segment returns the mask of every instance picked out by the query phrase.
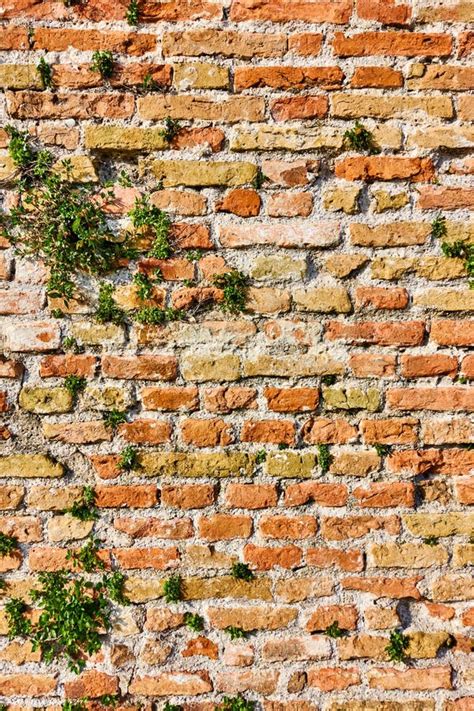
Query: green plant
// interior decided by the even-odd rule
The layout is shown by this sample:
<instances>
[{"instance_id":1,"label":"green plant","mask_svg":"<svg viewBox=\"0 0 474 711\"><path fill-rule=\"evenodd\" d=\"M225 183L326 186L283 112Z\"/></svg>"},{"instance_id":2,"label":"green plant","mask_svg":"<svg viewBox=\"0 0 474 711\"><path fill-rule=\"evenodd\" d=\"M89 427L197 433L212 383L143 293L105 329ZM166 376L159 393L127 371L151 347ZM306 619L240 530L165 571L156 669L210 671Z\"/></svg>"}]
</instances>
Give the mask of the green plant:
<instances>
[{"instance_id":1,"label":"green plant","mask_svg":"<svg viewBox=\"0 0 474 711\"><path fill-rule=\"evenodd\" d=\"M0 711L8 711L8 709L7 705L2 703L1 705L0 703Z\"/></svg>"},{"instance_id":2,"label":"green plant","mask_svg":"<svg viewBox=\"0 0 474 711\"><path fill-rule=\"evenodd\" d=\"M109 411L103 413L103 418L105 426L110 429L115 430L119 425L124 423L127 421L127 417L126 412L118 410L114 408Z\"/></svg>"},{"instance_id":3,"label":"green plant","mask_svg":"<svg viewBox=\"0 0 474 711\"><path fill-rule=\"evenodd\" d=\"M88 541L79 549L74 549L67 551L66 560L71 561L75 567L82 568L85 572L90 573L99 570L103 570L105 566L98 554L99 550L99 540L91 536Z\"/></svg>"},{"instance_id":4,"label":"green plant","mask_svg":"<svg viewBox=\"0 0 474 711\"><path fill-rule=\"evenodd\" d=\"M64 386L74 399L77 395L85 389L87 382L86 378L83 376L79 376L72 374L65 377Z\"/></svg>"},{"instance_id":5,"label":"green plant","mask_svg":"<svg viewBox=\"0 0 474 711\"><path fill-rule=\"evenodd\" d=\"M438 214L434 219L431 224L431 236L436 239L441 239L447 236L447 232L446 221L445 217L440 214Z\"/></svg>"},{"instance_id":6,"label":"green plant","mask_svg":"<svg viewBox=\"0 0 474 711\"><path fill-rule=\"evenodd\" d=\"M344 630L340 628L339 623L336 619L326 628L325 632L326 636L330 637L335 639L340 638L344 635Z\"/></svg>"},{"instance_id":7,"label":"green plant","mask_svg":"<svg viewBox=\"0 0 474 711\"><path fill-rule=\"evenodd\" d=\"M111 707L115 708L119 702L120 698L118 695L112 694L107 694L100 696L98 700L101 704L106 707Z\"/></svg>"},{"instance_id":8,"label":"green plant","mask_svg":"<svg viewBox=\"0 0 474 711\"><path fill-rule=\"evenodd\" d=\"M242 628L235 626L228 626L223 630L230 636L231 640L246 638L246 632Z\"/></svg>"},{"instance_id":9,"label":"green plant","mask_svg":"<svg viewBox=\"0 0 474 711\"><path fill-rule=\"evenodd\" d=\"M129 24L134 26L138 25L139 19L139 6L137 0L130 0L127 10L126 15L126 19Z\"/></svg>"},{"instance_id":10,"label":"green plant","mask_svg":"<svg viewBox=\"0 0 474 711\"><path fill-rule=\"evenodd\" d=\"M201 250L195 249L197 250L191 250L186 253L186 257L190 262L199 261L203 256L203 251Z\"/></svg>"},{"instance_id":11,"label":"green plant","mask_svg":"<svg viewBox=\"0 0 474 711\"><path fill-rule=\"evenodd\" d=\"M138 451L133 445L128 445L121 451L117 465L120 470L129 472L130 471L139 469L140 463L139 465Z\"/></svg>"},{"instance_id":12,"label":"green plant","mask_svg":"<svg viewBox=\"0 0 474 711\"><path fill-rule=\"evenodd\" d=\"M248 278L242 273L236 270L217 275L213 279L214 285L223 291L223 299L221 307L224 312L237 313L243 311L246 305L248 285Z\"/></svg>"},{"instance_id":13,"label":"green plant","mask_svg":"<svg viewBox=\"0 0 474 711\"><path fill-rule=\"evenodd\" d=\"M40 259L49 270L47 290L49 297L64 299L66 303L73 297L75 290L75 275L81 272L97 275L103 274L112 269L120 258L129 258L135 255L126 240L119 242L115 241L105 213L101 207L112 194L101 186L73 183L71 163L63 160L60 172L52 168L53 157L48 151L36 150L31 146L29 135L7 126L6 130L9 136L9 153L17 169L18 204L0 216L0 225L5 236L21 256Z\"/></svg>"},{"instance_id":14,"label":"green plant","mask_svg":"<svg viewBox=\"0 0 474 711\"><path fill-rule=\"evenodd\" d=\"M183 707L180 705L176 704L172 704L168 702L166 702L163 707L163 711L182 711Z\"/></svg>"},{"instance_id":15,"label":"green plant","mask_svg":"<svg viewBox=\"0 0 474 711\"><path fill-rule=\"evenodd\" d=\"M163 591L166 602L170 603L173 602L177 602L181 600L183 595L183 587L181 575L175 574L166 579L163 584Z\"/></svg>"},{"instance_id":16,"label":"green plant","mask_svg":"<svg viewBox=\"0 0 474 711\"><path fill-rule=\"evenodd\" d=\"M78 353L82 350L75 338L71 336L66 336L62 342L62 347L63 351L67 352Z\"/></svg>"},{"instance_id":17,"label":"green plant","mask_svg":"<svg viewBox=\"0 0 474 711\"><path fill-rule=\"evenodd\" d=\"M99 289L98 304L94 317L97 322L103 324L108 323L112 323L116 325L120 325L124 323L125 319L125 313L116 303L113 297L115 290L114 285L108 282L100 283Z\"/></svg>"},{"instance_id":18,"label":"green plant","mask_svg":"<svg viewBox=\"0 0 474 711\"><path fill-rule=\"evenodd\" d=\"M11 554L15 550L19 548L19 542L17 537L15 536L8 535L0 531L0 556L6 556Z\"/></svg>"},{"instance_id":19,"label":"green plant","mask_svg":"<svg viewBox=\"0 0 474 711\"><path fill-rule=\"evenodd\" d=\"M37 66L36 65L36 69L39 74L43 89L47 89L53 87L53 80L52 69L50 65L46 61L43 56L41 57Z\"/></svg>"},{"instance_id":20,"label":"green plant","mask_svg":"<svg viewBox=\"0 0 474 711\"><path fill-rule=\"evenodd\" d=\"M234 697L224 697L220 705L216 707L216 711L218 709L224 711L254 711L255 707L255 702L246 699L240 694Z\"/></svg>"},{"instance_id":21,"label":"green plant","mask_svg":"<svg viewBox=\"0 0 474 711\"><path fill-rule=\"evenodd\" d=\"M261 464L266 461L267 456L267 452L263 449L257 451L255 457L255 461L257 465Z\"/></svg>"},{"instance_id":22,"label":"green plant","mask_svg":"<svg viewBox=\"0 0 474 711\"><path fill-rule=\"evenodd\" d=\"M134 314L134 320L145 325L158 325L165 324L168 322L181 320L185 317L183 311L171 308L149 307L144 307L138 310Z\"/></svg>"},{"instance_id":23,"label":"green plant","mask_svg":"<svg viewBox=\"0 0 474 711\"><path fill-rule=\"evenodd\" d=\"M82 699L80 700L76 700L72 701L68 700L63 703L61 707L62 711L87 711L87 699Z\"/></svg>"},{"instance_id":24,"label":"green plant","mask_svg":"<svg viewBox=\"0 0 474 711\"><path fill-rule=\"evenodd\" d=\"M268 180L268 177L264 175L264 174L260 167L258 167L257 170L256 174L252 182L252 186L257 190L261 189L263 187L263 183Z\"/></svg>"},{"instance_id":25,"label":"green plant","mask_svg":"<svg viewBox=\"0 0 474 711\"><path fill-rule=\"evenodd\" d=\"M100 74L103 79L108 79L113 75L114 69L114 61L112 52L108 51L96 50L92 56L92 61L91 70Z\"/></svg>"},{"instance_id":26,"label":"green plant","mask_svg":"<svg viewBox=\"0 0 474 711\"><path fill-rule=\"evenodd\" d=\"M171 246L169 242L169 235L171 223L169 217L161 210L156 206L150 205L148 198L145 195L135 200L134 208L128 214L131 219L133 226L137 229L142 228L146 228L150 229L154 236L152 246L149 252L149 256L159 259L166 259L170 257L172 253Z\"/></svg>"},{"instance_id":27,"label":"green plant","mask_svg":"<svg viewBox=\"0 0 474 711\"><path fill-rule=\"evenodd\" d=\"M73 517L78 519L81 521L94 521L99 519L99 513L96 507L96 494L94 488L89 486L85 486L82 491L80 498L78 500L74 501L71 507L65 510L65 513L70 513Z\"/></svg>"},{"instance_id":28,"label":"green plant","mask_svg":"<svg viewBox=\"0 0 474 711\"><path fill-rule=\"evenodd\" d=\"M133 283L136 288L136 292L140 300L143 300L151 298L153 291L153 283L150 279L146 273L140 272L136 272L133 277Z\"/></svg>"},{"instance_id":29,"label":"green plant","mask_svg":"<svg viewBox=\"0 0 474 711\"><path fill-rule=\"evenodd\" d=\"M281 442L278 445L278 450L285 450L289 449L289 445L287 443Z\"/></svg>"},{"instance_id":30,"label":"green plant","mask_svg":"<svg viewBox=\"0 0 474 711\"><path fill-rule=\"evenodd\" d=\"M344 134L344 141L349 148L359 151L366 151L370 154L375 154L380 152L380 148L377 145L371 132L367 129L358 121L356 121L354 127L348 130Z\"/></svg>"},{"instance_id":31,"label":"green plant","mask_svg":"<svg viewBox=\"0 0 474 711\"><path fill-rule=\"evenodd\" d=\"M437 546L439 543L439 538L435 536L429 536L423 539L424 544L431 546Z\"/></svg>"},{"instance_id":32,"label":"green plant","mask_svg":"<svg viewBox=\"0 0 474 711\"><path fill-rule=\"evenodd\" d=\"M105 573L98 582L94 582L80 575L71 574L66 571L60 571L40 573L38 577L39 587L30 591L32 602L41 610L37 623L31 623L25 616L27 609L24 602L16 599L10 600L6 607L10 638L18 636L26 638L31 642L33 651L41 650L43 660L47 663L63 658L67 661L68 668L78 674L85 666L85 655L90 655L99 651L102 645L102 637L111 626L111 599L108 580L109 576ZM90 572L97 572L98 568L93 568Z\"/></svg>"},{"instance_id":33,"label":"green plant","mask_svg":"<svg viewBox=\"0 0 474 711\"><path fill-rule=\"evenodd\" d=\"M322 473L324 474L328 472L332 461L332 456L330 452L328 444L318 444L318 462Z\"/></svg>"},{"instance_id":34,"label":"green plant","mask_svg":"<svg viewBox=\"0 0 474 711\"><path fill-rule=\"evenodd\" d=\"M57 318L55 319L63 318L65 315L62 309L58 308L55 308L51 310L51 314L52 318Z\"/></svg>"},{"instance_id":35,"label":"green plant","mask_svg":"<svg viewBox=\"0 0 474 711\"><path fill-rule=\"evenodd\" d=\"M405 651L409 644L409 638L400 631L398 630L393 630L390 635L390 640L385 649L391 661L404 662L406 658Z\"/></svg>"},{"instance_id":36,"label":"green plant","mask_svg":"<svg viewBox=\"0 0 474 711\"><path fill-rule=\"evenodd\" d=\"M179 121L169 116L165 118L165 124L164 128L160 131L160 135L161 135L169 145L173 140L180 130L180 125Z\"/></svg>"},{"instance_id":37,"label":"green plant","mask_svg":"<svg viewBox=\"0 0 474 711\"><path fill-rule=\"evenodd\" d=\"M147 73L143 78L141 89L146 92L149 91L158 91L162 88L159 83L155 81L151 74Z\"/></svg>"},{"instance_id":38,"label":"green plant","mask_svg":"<svg viewBox=\"0 0 474 711\"><path fill-rule=\"evenodd\" d=\"M388 455L391 451L391 446L386 444L375 443L374 446L376 452L380 457Z\"/></svg>"},{"instance_id":39,"label":"green plant","mask_svg":"<svg viewBox=\"0 0 474 711\"><path fill-rule=\"evenodd\" d=\"M468 276L470 288L474 288L474 244L471 244L466 241L458 241L451 243L443 242L441 246L444 255L451 258L458 258L464 260L464 267Z\"/></svg>"},{"instance_id":40,"label":"green plant","mask_svg":"<svg viewBox=\"0 0 474 711\"><path fill-rule=\"evenodd\" d=\"M321 377L321 383L326 386L331 386L335 384L337 380L337 376L334 374L326 374Z\"/></svg>"},{"instance_id":41,"label":"green plant","mask_svg":"<svg viewBox=\"0 0 474 711\"><path fill-rule=\"evenodd\" d=\"M235 562L232 564L231 573L232 577L239 580L249 581L253 579L254 575L250 568L249 568L248 564L240 562Z\"/></svg>"},{"instance_id":42,"label":"green plant","mask_svg":"<svg viewBox=\"0 0 474 711\"><path fill-rule=\"evenodd\" d=\"M204 627L204 618L198 614L194 614L187 611L184 616L184 621L186 626L190 629L196 632L202 631Z\"/></svg>"}]
</instances>

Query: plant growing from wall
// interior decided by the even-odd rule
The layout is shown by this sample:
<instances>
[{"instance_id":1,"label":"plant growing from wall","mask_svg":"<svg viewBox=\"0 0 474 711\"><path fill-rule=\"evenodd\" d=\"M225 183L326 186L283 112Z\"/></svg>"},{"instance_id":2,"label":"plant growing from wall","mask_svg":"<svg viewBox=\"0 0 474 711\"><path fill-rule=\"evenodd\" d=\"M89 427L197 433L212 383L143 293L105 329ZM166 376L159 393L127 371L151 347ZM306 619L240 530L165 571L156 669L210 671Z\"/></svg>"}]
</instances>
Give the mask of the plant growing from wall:
<instances>
[{"instance_id":1,"label":"plant growing from wall","mask_svg":"<svg viewBox=\"0 0 474 711\"><path fill-rule=\"evenodd\" d=\"M181 600L183 596L183 587L182 580L181 576L176 574L171 576L163 582L163 592L166 602L170 603L173 602L177 602Z\"/></svg>"},{"instance_id":2,"label":"plant growing from wall","mask_svg":"<svg viewBox=\"0 0 474 711\"><path fill-rule=\"evenodd\" d=\"M165 124L164 128L160 131L160 135L161 135L169 145L180 131L180 125L179 121L168 116L165 120Z\"/></svg>"},{"instance_id":3,"label":"plant growing from wall","mask_svg":"<svg viewBox=\"0 0 474 711\"><path fill-rule=\"evenodd\" d=\"M254 711L255 707L255 702L246 699L240 694L234 697L224 697L220 705L216 707L216 711Z\"/></svg>"},{"instance_id":4,"label":"plant growing from wall","mask_svg":"<svg viewBox=\"0 0 474 711\"><path fill-rule=\"evenodd\" d=\"M353 150L366 152L370 155L379 153L380 149L376 143L372 133L367 129L358 121L356 121L353 128L348 130L344 134L344 141L347 146Z\"/></svg>"},{"instance_id":5,"label":"plant growing from wall","mask_svg":"<svg viewBox=\"0 0 474 711\"><path fill-rule=\"evenodd\" d=\"M117 465L119 470L128 472L136 470L140 468L138 452L137 448L131 445L127 445L120 453L119 458Z\"/></svg>"},{"instance_id":6,"label":"plant growing from wall","mask_svg":"<svg viewBox=\"0 0 474 711\"><path fill-rule=\"evenodd\" d=\"M186 612L184 616L184 621L186 626L191 630L195 632L201 632L204 628L204 618L200 615L196 613Z\"/></svg>"},{"instance_id":7,"label":"plant growing from wall","mask_svg":"<svg viewBox=\"0 0 474 711\"><path fill-rule=\"evenodd\" d=\"M0 556L7 556L19 548L19 542L17 537L13 536L0 532Z\"/></svg>"},{"instance_id":8,"label":"plant growing from wall","mask_svg":"<svg viewBox=\"0 0 474 711\"><path fill-rule=\"evenodd\" d=\"M43 89L50 89L53 85L53 78L52 69L50 65L46 61L43 56L41 57L37 66L36 65L36 69L41 81Z\"/></svg>"},{"instance_id":9,"label":"plant growing from wall","mask_svg":"<svg viewBox=\"0 0 474 711\"><path fill-rule=\"evenodd\" d=\"M79 572L60 571L44 572L38 575L39 587L29 591L33 604L41 611L36 623L27 617L28 608L22 600L14 598L7 602L5 609L9 627L9 637L12 639L19 636L31 642L33 651L41 650L43 660L48 663L61 659L65 660L69 669L75 673L80 673L86 665L85 656L97 653L101 648L104 636L111 626L112 603L127 604L123 592L124 577L118 572L102 573L99 580L95 581ZM70 557L81 571L97 574L103 570L103 565L97 555L97 543L94 539L82 548L88 552L70 551Z\"/></svg>"},{"instance_id":10,"label":"plant growing from wall","mask_svg":"<svg viewBox=\"0 0 474 711\"><path fill-rule=\"evenodd\" d=\"M169 217L164 212L154 205L150 205L148 198L145 196L136 199L134 207L128 214L131 219L134 228L139 229L148 228L153 235L153 243L149 252L149 256L159 259L166 259L170 257L172 253L172 249L169 240L169 235L171 224Z\"/></svg>"},{"instance_id":11,"label":"plant growing from wall","mask_svg":"<svg viewBox=\"0 0 474 711\"><path fill-rule=\"evenodd\" d=\"M254 578L254 574L253 573L247 564L240 562L235 562L232 564L231 573L232 577L239 580L243 580L248 582Z\"/></svg>"},{"instance_id":12,"label":"plant growing from wall","mask_svg":"<svg viewBox=\"0 0 474 711\"><path fill-rule=\"evenodd\" d=\"M326 628L325 633L328 637L336 639L341 638L344 634L344 630L340 628L339 623L336 619Z\"/></svg>"},{"instance_id":13,"label":"plant growing from wall","mask_svg":"<svg viewBox=\"0 0 474 711\"><path fill-rule=\"evenodd\" d=\"M151 298L153 291L153 282L146 273L138 272L133 276L133 283L136 288L137 297L141 300L145 300Z\"/></svg>"},{"instance_id":14,"label":"plant growing from wall","mask_svg":"<svg viewBox=\"0 0 474 711\"><path fill-rule=\"evenodd\" d=\"M115 431L119 425L124 423L127 421L127 417L126 412L120 411L114 408L109 411L103 413L103 418L105 426L111 430Z\"/></svg>"},{"instance_id":15,"label":"plant growing from wall","mask_svg":"<svg viewBox=\"0 0 474 711\"><path fill-rule=\"evenodd\" d=\"M75 397L85 389L87 382L86 378L83 376L79 376L72 374L65 377L64 386L74 399Z\"/></svg>"},{"instance_id":16,"label":"plant growing from wall","mask_svg":"<svg viewBox=\"0 0 474 711\"><path fill-rule=\"evenodd\" d=\"M144 307L134 312L133 318L137 322L144 325L162 325L169 322L183 320L185 315L183 311L169 307L165 308L155 307Z\"/></svg>"},{"instance_id":17,"label":"plant growing from wall","mask_svg":"<svg viewBox=\"0 0 474 711\"><path fill-rule=\"evenodd\" d=\"M451 258L458 258L464 260L464 267L468 276L470 288L474 288L474 245L465 240L458 240L451 243L444 241L441 244L442 251L445 256ZM447 235L446 218L439 213L431 223L431 236L436 239L444 239Z\"/></svg>"},{"instance_id":18,"label":"plant growing from wall","mask_svg":"<svg viewBox=\"0 0 474 711\"><path fill-rule=\"evenodd\" d=\"M225 312L235 314L244 310L246 305L248 285L248 278L240 271L234 270L222 274L216 275L213 280L214 285L223 291L223 299L221 305L221 309Z\"/></svg>"},{"instance_id":19,"label":"plant growing from wall","mask_svg":"<svg viewBox=\"0 0 474 711\"><path fill-rule=\"evenodd\" d=\"M409 644L409 638L400 631L398 630L393 630L390 635L390 639L388 644L385 649L391 661L402 662L406 660L406 650Z\"/></svg>"},{"instance_id":20,"label":"plant growing from wall","mask_svg":"<svg viewBox=\"0 0 474 711\"><path fill-rule=\"evenodd\" d=\"M92 58L91 70L100 74L103 80L110 79L114 72L114 61L112 52L108 51L97 50L93 53Z\"/></svg>"},{"instance_id":21,"label":"plant growing from wall","mask_svg":"<svg viewBox=\"0 0 474 711\"><path fill-rule=\"evenodd\" d=\"M137 0L131 0L128 6L126 14L126 19L129 25L135 26L139 24L139 5Z\"/></svg>"},{"instance_id":22,"label":"plant growing from wall","mask_svg":"<svg viewBox=\"0 0 474 711\"><path fill-rule=\"evenodd\" d=\"M332 457L330 453L329 446L326 444L318 444L318 462L322 473L324 474L328 472L332 461Z\"/></svg>"},{"instance_id":23,"label":"plant growing from wall","mask_svg":"<svg viewBox=\"0 0 474 711\"><path fill-rule=\"evenodd\" d=\"M7 213L0 214L0 230L21 256L40 259L50 271L46 289L50 297L63 298L67 303L75 294L75 278L79 271L95 275L104 274L115 267L119 259L136 256L126 241L117 242L114 238L101 205L111 198L111 190L91 184L74 183L71 162L63 161L59 172L53 168L53 158L49 151L38 150L32 146L29 136L8 125L6 130L10 139L8 149L17 171L18 204Z\"/></svg>"},{"instance_id":24,"label":"plant growing from wall","mask_svg":"<svg viewBox=\"0 0 474 711\"><path fill-rule=\"evenodd\" d=\"M115 290L113 283L105 282L100 284L99 289L98 302L94 317L97 322L103 324L108 323L112 323L116 325L120 325L124 323L125 319L125 313L116 303L113 297Z\"/></svg>"},{"instance_id":25,"label":"plant growing from wall","mask_svg":"<svg viewBox=\"0 0 474 711\"><path fill-rule=\"evenodd\" d=\"M85 486L79 498L75 501L73 503L71 507L65 510L65 513L69 513L75 518L81 521L94 521L99 519L99 513L96 504L96 493L93 487Z\"/></svg>"},{"instance_id":26,"label":"plant growing from wall","mask_svg":"<svg viewBox=\"0 0 474 711\"><path fill-rule=\"evenodd\" d=\"M230 637L231 640L240 639L246 638L246 632L242 628L235 626L230 625L232 626L227 626L224 630Z\"/></svg>"}]
</instances>

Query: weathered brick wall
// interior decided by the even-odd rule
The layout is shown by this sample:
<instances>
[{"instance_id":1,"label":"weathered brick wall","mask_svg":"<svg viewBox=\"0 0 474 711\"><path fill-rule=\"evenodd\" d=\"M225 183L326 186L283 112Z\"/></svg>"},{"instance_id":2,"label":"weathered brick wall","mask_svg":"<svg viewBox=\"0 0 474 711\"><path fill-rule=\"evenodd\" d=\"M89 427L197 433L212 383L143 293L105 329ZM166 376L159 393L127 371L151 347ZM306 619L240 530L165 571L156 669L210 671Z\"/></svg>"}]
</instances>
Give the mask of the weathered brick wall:
<instances>
[{"instance_id":1,"label":"weathered brick wall","mask_svg":"<svg viewBox=\"0 0 474 711\"><path fill-rule=\"evenodd\" d=\"M137 194L146 194L173 219L174 257L159 264L164 278L150 302L185 308L187 319L161 327L100 325L93 320L98 281L83 279L81 297L71 303L64 318L52 319L42 265L16 257L4 239L0 247L1 379L1 532L18 535L22 551L0 559L8 597L23 595L38 572L63 567L65 549L81 545L93 526L63 514L85 484L95 485L101 516L94 529L118 568L126 573L130 607L120 609L112 636L78 681L62 664L43 665L27 643L1 638L0 696L9 709L60 708L64 698L122 692L121 708L161 708L166 701L208 711L225 695L258 701L266 711L466 711L474 709L474 671L469 658L474 621L473 548L473 408L474 297L461 259L444 257L430 227L438 212L446 218L447 240L474 239L468 212L474 203L472 147L473 141L472 1L464 0L334 0L141 0L138 28L124 21L128 0L85 0L68 8L61 0L0 0L0 115L3 121L27 130L60 158L70 157L82 178L113 178L125 168L134 187L117 187L113 215L124 228ZM247 311L234 317L204 303L213 294L212 277L231 267L250 276ZM374 155L349 149L342 136L359 118L382 150ZM127 310L138 306L130 275L138 268L135 262L115 275L117 300ZM0 130L0 174L5 205L13 200L7 134ZM91 70L91 55L96 49L113 51L116 71L108 84ZM389 661L385 648L394 629L409 637L408 664ZM184 577L184 600L174 605L162 601L162 581L175 571ZM117 468L118 454L128 442L140 448L141 469L126 473ZM67 374L85 375L88 387L75 403L63 386ZM102 422L103 410L127 410L128 421L114 435ZM41 56L53 67L54 89L43 91L35 68ZM256 575L248 584L229 576L233 561L247 562ZM205 619L205 630L196 634L182 625L185 611L199 612ZM181 121L170 146L159 133L167 116ZM64 337L73 335L83 347L80 354L64 354ZM246 639L231 642L225 628L232 625L248 631ZM337 640L324 633L335 620L346 633ZM321 445L329 445L330 469L321 468ZM159 91L142 89L144 76L151 75ZM190 250L203 250L197 262L189 259Z\"/></svg>"}]
</instances>

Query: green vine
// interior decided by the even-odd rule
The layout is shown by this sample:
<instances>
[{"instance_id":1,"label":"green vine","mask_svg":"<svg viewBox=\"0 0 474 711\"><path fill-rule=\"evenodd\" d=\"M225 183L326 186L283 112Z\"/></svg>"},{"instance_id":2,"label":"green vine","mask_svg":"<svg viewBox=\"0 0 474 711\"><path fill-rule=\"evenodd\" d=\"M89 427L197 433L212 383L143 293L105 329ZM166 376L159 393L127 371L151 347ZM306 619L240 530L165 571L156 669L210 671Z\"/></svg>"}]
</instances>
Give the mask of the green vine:
<instances>
[{"instance_id":1,"label":"green vine","mask_svg":"<svg viewBox=\"0 0 474 711\"><path fill-rule=\"evenodd\" d=\"M74 502L70 508L65 510L65 513L70 513L75 518L81 521L94 521L99 519L99 513L96 504L96 494L94 488L86 485L82 491L80 498Z\"/></svg>"},{"instance_id":2,"label":"green vine","mask_svg":"<svg viewBox=\"0 0 474 711\"><path fill-rule=\"evenodd\" d=\"M79 376L72 374L65 377L64 383L64 387L66 388L73 398L76 398L79 393L83 392L86 386L87 382L86 378L83 376Z\"/></svg>"},{"instance_id":3,"label":"green vine","mask_svg":"<svg viewBox=\"0 0 474 711\"><path fill-rule=\"evenodd\" d=\"M72 167L70 161L62 161L62 172L53 171L53 158L50 152L33 148L27 133L23 133L8 125L6 131L10 139L8 149L17 171L18 204L7 213L0 214L0 229L21 256L38 259L44 262L50 273L47 285L48 296L55 298L63 298L66 303L75 295L75 276L81 272L97 275L101 275L113 269L121 258L131 258L136 255L126 240L119 242L115 240L101 205L112 197L112 191L89 183L79 184L73 181Z\"/></svg>"},{"instance_id":4,"label":"green vine","mask_svg":"<svg viewBox=\"0 0 474 711\"><path fill-rule=\"evenodd\" d=\"M117 325L122 325L125 321L125 312L116 303L113 297L115 290L113 283L105 282L100 284L99 288L98 303L94 317L97 322L102 324L109 323Z\"/></svg>"},{"instance_id":5,"label":"green vine","mask_svg":"<svg viewBox=\"0 0 474 711\"><path fill-rule=\"evenodd\" d=\"M128 214L131 219L133 225L135 229L146 228L150 229L153 234L153 243L148 256L160 259L167 259L173 254L169 240L169 235L171 224L169 216L157 207L150 204L146 195L136 199L134 207Z\"/></svg>"},{"instance_id":6,"label":"green vine","mask_svg":"<svg viewBox=\"0 0 474 711\"><path fill-rule=\"evenodd\" d=\"M132 445L127 445L121 452L119 458L117 466L119 470L128 472L138 470L140 467L138 450Z\"/></svg>"}]
</instances>

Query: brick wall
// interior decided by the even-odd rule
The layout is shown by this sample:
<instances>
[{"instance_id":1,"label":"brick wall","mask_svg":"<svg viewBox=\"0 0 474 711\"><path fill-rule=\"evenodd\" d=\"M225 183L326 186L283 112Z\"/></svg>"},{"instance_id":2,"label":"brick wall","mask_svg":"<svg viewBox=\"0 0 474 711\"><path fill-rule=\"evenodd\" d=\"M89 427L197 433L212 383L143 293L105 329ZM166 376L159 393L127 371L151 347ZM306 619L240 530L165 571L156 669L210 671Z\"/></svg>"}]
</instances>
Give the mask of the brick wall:
<instances>
[{"instance_id":1,"label":"brick wall","mask_svg":"<svg viewBox=\"0 0 474 711\"><path fill-rule=\"evenodd\" d=\"M24 595L38 572L63 567L65 549L82 545L93 527L64 513L86 484L94 486L101 515L93 529L117 567L126 574L130 607L119 608L113 633L78 680L61 663L43 664L27 642L1 638L0 696L9 709L60 708L65 699L121 693L120 709L161 708L166 700L193 711L210 711L225 696L257 701L267 711L468 711L474 709L474 669L470 657L474 620L473 543L473 391L474 299L462 259L444 256L430 225L439 213L446 219L447 241L473 240L473 161L468 152L473 143L472 1L464 0L331 0L140 0L138 28L125 22L128 0L84 0L69 7L60 0L2 0L0 4L0 116L63 158L70 158L81 180L113 178L126 169L133 187L115 187L116 201L110 209L118 229L126 228L136 196L145 194L172 218L173 257L158 264L164 276L150 303L184 308L186 319L161 326L99 324L93 320L99 281L83 276L77 297L57 320L50 313L59 304L45 295L45 268L15 255L4 238L0 245L1 381L0 531L18 536L22 550L0 559L7 597ZM233 316L221 311L213 276L231 268L250 276L246 312ZM138 306L130 275L156 266L144 257L114 275L117 302L127 310ZM356 152L343 138L358 120L373 134L379 153ZM0 129L0 175L5 206L14 200L7 134ZM112 50L116 67L108 83L90 69L93 51ZM184 579L184 600L174 605L162 601L162 582L174 572ZM394 630L408 637L407 664L390 661L386 649ZM127 443L139 448L141 467L128 473L117 468L118 455ZM128 421L114 433L103 425L102 414L113 407L126 412ZM52 66L54 87L43 92L35 66L42 56ZM63 386L69 374L87 377L87 388L75 401ZM246 562L256 575L249 583L230 576L233 561ZM185 611L202 614L206 627L198 634L182 625ZM178 134L168 143L160 132L167 117L180 121ZM61 343L66 336L77 338L82 352L66 355ZM245 629L247 637L233 642L225 630L229 625ZM336 620L345 634L336 640L324 633ZM145 75L155 82L154 90L142 87ZM8 632L3 611L0 632Z\"/></svg>"}]
</instances>

